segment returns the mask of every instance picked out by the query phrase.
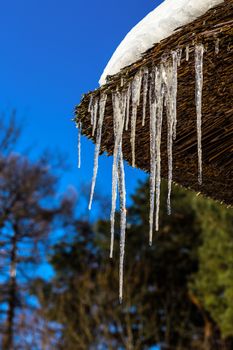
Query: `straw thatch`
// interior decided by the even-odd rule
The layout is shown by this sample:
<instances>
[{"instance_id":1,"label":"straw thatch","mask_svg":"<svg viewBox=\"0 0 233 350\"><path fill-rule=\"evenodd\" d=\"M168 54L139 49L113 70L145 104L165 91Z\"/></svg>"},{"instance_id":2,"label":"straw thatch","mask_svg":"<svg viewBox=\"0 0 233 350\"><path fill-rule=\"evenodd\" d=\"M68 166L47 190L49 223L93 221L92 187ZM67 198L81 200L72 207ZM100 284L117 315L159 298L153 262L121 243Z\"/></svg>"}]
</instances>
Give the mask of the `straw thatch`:
<instances>
[{"instance_id":1,"label":"straw thatch","mask_svg":"<svg viewBox=\"0 0 233 350\"><path fill-rule=\"evenodd\" d=\"M229 205L233 205L232 191L233 187L233 111L232 101L233 83L233 62L232 57L233 39L233 0L225 0L225 2L210 10L204 15L181 29L162 41L144 54L142 59L124 69L118 74L108 79L108 83L99 89L84 96L82 102L76 109L76 122L82 121L82 133L91 139L96 140L91 135L91 125L88 110L90 95L98 95L104 90L108 95L103 131L101 151L111 155L113 151L114 142L113 133L113 114L111 93L117 88L125 88L140 67L146 66L150 68L159 63L163 54L177 48L184 48L189 44L190 50L190 60L186 62L184 54L178 72L178 91L177 106L178 112L177 138L174 144L173 158L174 162L173 178L176 183L217 200L224 202ZM202 134L203 152L203 186L198 185L197 176L197 146L195 97L194 43L203 43L206 49L204 60L203 116ZM148 172L150 168L149 114L147 110L146 127L141 127L142 113L142 106L139 106L138 113L136 135L136 166ZM162 154L162 177L167 178L167 142L166 117L164 115L161 150ZM130 131L125 131L123 137L123 149L124 159L131 164ZM216 53L216 43L219 39L219 54Z\"/></svg>"}]
</instances>

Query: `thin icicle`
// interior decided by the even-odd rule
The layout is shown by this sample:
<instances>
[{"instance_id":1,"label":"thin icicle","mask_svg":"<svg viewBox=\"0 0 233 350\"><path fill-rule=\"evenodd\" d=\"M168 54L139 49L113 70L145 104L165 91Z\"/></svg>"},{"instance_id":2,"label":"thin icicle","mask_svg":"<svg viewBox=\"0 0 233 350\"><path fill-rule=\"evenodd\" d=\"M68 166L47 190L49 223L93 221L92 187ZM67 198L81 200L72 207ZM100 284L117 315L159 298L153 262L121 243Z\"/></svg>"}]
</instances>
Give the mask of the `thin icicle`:
<instances>
[{"instance_id":1,"label":"thin icicle","mask_svg":"<svg viewBox=\"0 0 233 350\"><path fill-rule=\"evenodd\" d=\"M80 170L81 166L81 139L82 127L82 123L83 122L79 121L77 126L78 130L78 167Z\"/></svg>"},{"instance_id":2,"label":"thin icicle","mask_svg":"<svg viewBox=\"0 0 233 350\"><path fill-rule=\"evenodd\" d=\"M158 73L157 68L154 68L151 74L149 94L150 117L150 201L149 224L149 244L151 247L152 243L153 234L154 220L154 216L155 196L155 189L156 167L156 111L155 88L155 79L157 79L157 75Z\"/></svg>"},{"instance_id":3,"label":"thin icicle","mask_svg":"<svg viewBox=\"0 0 233 350\"><path fill-rule=\"evenodd\" d=\"M181 64L182 54L183 51L182 48L178 48L180 49L177 49L177 57L178 61L177 59L178 65L179 68Z\"/></svg>"},{"instance_id":4,"label":"thin icicle","mask_svg":"<svg viewBox=\"0 0 233 350\"><path fill-rule=\"evenodd\" d=\"M165 73L164 69L164 65L161 63L159 71L159 73L155 82L155 90L157 103L157 107L156 130L156 205L155 228L157 232L159 229L159 219L160 201L160 197L161 175L161 141L162 123L163 111L164 99L164 95L163 76Z\"/></svg>"},{"instance_id":5,"label":"thin icicle","mask_svg":"<svg viewBox=\"0 0 233 350\"><path fill-rule=\"evenodd\" d=\"M88 112L90 113L91 112L91 108L93 104L93 94L92 96L91 94L89 103L88 108Z\"/></svg>"},{"instance_id":6,"label":"thin icicle","mask_svg":"<svg viewBox=\"0 0 233 350\"><path fill-rule=\"evenodd\" d=\"M172 84L173 88L173 98L174 104L173 109L174 107L173 114L173 138L175 141L176 137L177 119L177 90L178 80L177 76L178 60L178 56L177 51L172 51L172 61L173 69L172 67L173 73L172 71L173 80Z\"/></svg>"},{"instance_id":7,"label":"thin icicle","mask_svg":"<svg viewBox=\"0 0 233 350\"><path fill-rule=\"evenodd\" d=\"M132 167L135 167L135 143L136 131L137 113L137 109L139 105L140 101L141 86L142 80L142 71L140 70L135 76L132 83L132 107L131 126L131 138L132 158Z\"/></svg>"},{"instance_id":8,"label":"thin icicle","mask_svg":"<svg viewBox=\"0 0 233 350\"><path fill-rule=\"evenodd\" d=\"M131 82L129 82L128 88L126 96L127 100L127 104L126 117L125 130L128 131L129 120L130 108L131 91Z\"/></svg>"},{"instance_id":9,"label":"thin icicle","mask_svg":"<svg viewBox=\"0 0 233 350\"><path fill-rule=\"evenodd\" d=\"M120 249L119 270L119 297L120 303L122 303L123 297L123 289L124 269L124 265L125 247L125 243L126 221L126 192L125 179L124 164L122 151L122 147L121 145L120 152L118 166L118 180L119 184L120 208Z\"/></svg>"},{"instance_id":10,"label":"thin icicle","mask_svg":"<svg viewBox=\"0 0 233 350\"><path fill-rule=\"evenodd\" d=\"M96 127L97 121L98 110L99 104L99 99L97 96L94 100L93 105L91 107L91 115L92 131L92 136L96 135L95 134Z\"/></svg>"},{"instance_id":11,"label":"thin icicle","mask_svg":"<svg viewBox=\"0 0 233 350\"><path fill-rule=\"evenodd\" d=\"M167 205L167 211L168 215L171 215L171 192L172 188L173 170L173 140L172 135L173 121L174 123L173 117L170 111L168 112L167 113L167 121L168 127L167 143L168 163L168 186ZM169 105L169 109L171 108Z\"/></svg>"},{"instance_id":12,"label":"thin icicle","mask_svg":"<svg viewBox=\"0 0 233 350\"><path fill-rule=\"evenodd\" d=\"M187 45L186 48L186 61L189 61L189 45Z\"/></svg>"},{"instance_id":13,"label":"thin icicle","mask_svg":"<svg viewBox=\"0 0 233 350\"><path fill-rule=\"evenodd\" d=\"M168 119L168 143L167 147L168 157L168 186L167 205L167 211L168 215L171 215L171 198L172 182L172 178L173 172L172 174L173 169L173 165L172 150L173 146L172 141L172 133L171 129L173 124L172 123L172 117L170 114L170 119Z\"/></svg>"},{"instance_id":14,"label":"thin icicle","mask_svg":"<svg viewBox=\"0 0 233 350\"><path fill-rule=\"evenodd\" d=\"M215 44L215 54L218 55L220 50L219 45L220 47L220 40L221 39L217 38Z\"/></svg>"},{"instance_id":15,"label":"thin icicle","mask_svg":"<svg viewBox=\"0 0 233 350\"><path fill-rule=\"evenodd\" d=\"M196 103L197 125L197 134L198 154L198 181L201 186L202 182L202 100L203 78L203 66L204 46L201 44L195 46L195 64L196 86Z\"/></svg>"},{"instance_id":16,"label":"thin icicle","mask_svg":"<svg viewBox=\"0 0 233 350\"><path fill-rule=\"evenodd\" d=\"M113 156L112 179L112 204L110 220L111 222L111 233L110 254L110 258L114 257L113 256L114 242L114 235L115 217L116 205L117 193L118 171L118 165L121 147L122 141L122 137L124 125L125 114L126 108L125 104L126 104L125 92L123 91L122 93L118 92L113 93L113 113L114 135L114 151Z\"/></svg>"},{"instance_id":17,"label":"thin icicle","mask_svg":"<svg viewBox=\"0 0 233 350\"><path fill-rule=\"evenodd\" d=\"M148 82L149 72L147 67L144 68L143 81L143 111L142 126L145 126L146 112L147 101L148 89Z\"/></svg>"},{"instance_id":18,"label":"thin icicle","mask_svg":"<svg viewBox=\"0 0 233 350\"><path fill-rule=\"evenodd\" d=\"M105 111L105 108L107 99L107 95L106 94L102 94L104 95L101 95L99 105L99 116L97 128L96 143L95 147L94 162L93 174L91 187L91 191L89 205L88 207L90 211L91 210L96 181L98 169L98 162L100 150L102 133L102 129Z\"/></svg>"},{"instance_id":19,"label":"thin icicle","mask_svg":"<svg viewBox=\"0 0 233 350\"><path fill-rule=\"evenodd\" d=\"M117 133L120 116L119 117L120 111L119 91L112 94L113 114L113 118L114 136L115 138L113 158L112 177L112 198L111 213L110 217L111 229L110 255L110 258L113 258L114 241L115 219L116 202L117 198L117 190L118 176L117 167L119 147L119 141L117 137Z\"/></svg>"},{"instance_id":20,"label":"thin icicle","mask_svg":"<svg viewBox=\"0 0 233 350\"><path fill-rule=\"evenodd\" d=\"M177 91L176 76L176 72L173 68L173 63L171 64L169 60L165 67L165 77L164 82L166 90L165 93L166 106L167 124L167 143L168 165L168 186L167 207L167 211L169 216L171 213L171 190L172 186L173 164L173 133L174 121L176 118L176 100L177 96L176 95Z\"/></svg>"},{"instance_id":21,"label":"thin icicle","mask_svg":"<svg viewBox=\"0 0 233 350\"><path fill-rule=\"evenodd\" d=\"M167 72L166 76L167 80L166 79L167 89L166 95L167 103L167 142L168 164L168 186L167 207L167 212L169 216L171 213L171 192L172 188L173 170L173 141L176 137L177 117L177 53L172 51L172 65L169 63L166 68Z\"/></svg>"}]
</instances>

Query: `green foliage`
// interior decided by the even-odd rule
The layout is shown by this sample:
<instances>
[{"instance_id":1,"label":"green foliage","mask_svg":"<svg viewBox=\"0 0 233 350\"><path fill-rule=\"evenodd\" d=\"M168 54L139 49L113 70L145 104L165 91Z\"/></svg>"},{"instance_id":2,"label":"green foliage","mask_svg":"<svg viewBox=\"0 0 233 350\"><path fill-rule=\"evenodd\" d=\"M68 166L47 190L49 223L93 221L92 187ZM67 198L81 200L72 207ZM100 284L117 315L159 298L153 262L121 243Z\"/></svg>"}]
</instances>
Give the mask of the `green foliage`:
<instances>
[{"instance_id":1,"label":"green foliage","mask_svg":"<svg viewBox=\"0 0 233 350\"><path fill-rule=\"evenodd\" d=\"M199 249L199 271L195 274L191 287L199 297L203 304L220 328L223 337L233 336L233 214L232 210L220 206L210 201L206 201L204 205L198 205L199 210L198 215L202 230L202 238L203 242Z\"/></svg>"},{"instance_id":2,"label":"green foliage","mask_svg":"<svg viewBox=\"0 0 233 350\"><path fill-rule=\"evenodd\" d=\"M89 349L97 349L100 345L110 349L123 348L129 350L146 349L155 344L163 344L165 349L187 349L204 350L231 349L232 321L232 308L230 303L232 296L232 241L230 233L232 229L232 212L190 192L174 187L172 204L173 212L171 216L166 215L166 183L162 184L161 199L160 232L154 234L154 242L152 247L148 247L149 185L141 182L126 213L128 217L123 305L119 305L118 294L119 217L117 221L114 257L113 261L109 261L109 222L99 221L92 227L87 223L76 222L72 230L74 238L56 245L50 260L55 270L55 275L52 281L41 287L45 291L40 296L41 305L47 312L47 318L62 325L61 336L57 348L62 350ZM228 337L225 341L222 337Z\"/></svg>"}]
</instances>

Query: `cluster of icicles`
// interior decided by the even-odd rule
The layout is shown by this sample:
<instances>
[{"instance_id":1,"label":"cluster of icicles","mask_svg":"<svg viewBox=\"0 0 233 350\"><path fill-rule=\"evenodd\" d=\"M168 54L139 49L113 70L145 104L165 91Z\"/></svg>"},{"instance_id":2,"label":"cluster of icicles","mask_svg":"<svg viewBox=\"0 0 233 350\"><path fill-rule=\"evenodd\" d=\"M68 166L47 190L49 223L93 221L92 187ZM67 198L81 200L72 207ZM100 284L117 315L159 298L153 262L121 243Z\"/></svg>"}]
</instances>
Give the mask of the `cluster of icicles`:
<instances>
[{"instance_id":1,"label":"cluster of icicles","mask_svg":"<svg viewBox=\"0 0 233 350\"><path fill-rule=\"evenodd\" d=\"M132 166L135 167L135 142L137 115L137 111L142 95L142 128L145 124L146 118L146 110L148 106L150 117L150 201L149 224L149 244L152 245L153 231L159 231L160 190L161 178L161 155L160 151L162 127L164 108L167 119L167 142L168 164L168 186L167 209L169 216L171 213L171 194L173 170L173 142L176 138L177 114L177 70L181 63L182 55L182 48L171 52L169 57L162 58L159 65L152 67L151 71L145 67L140 69L125 89L124 86L120 92L118 88L112 94L113 117L114 133L114 145L112 175L112 187L111 230L110 257L113 258L114 242L114 233L117 193L119 193L120 205L120 251L119 274L119 298L121 303L123 296L123 274L125 243L126 221L126 191L124 165L122 149L122 138L124 130L128 130L130 124L131 132ZM104 119L107 96L104 92L98 97L91 96L88 110L91 116L92 136L96 136L96 141L94 159L94 167L89 205L91 210L98 169L98 160L101 144L102 128ZM200 185L202 182L202 147L201 143L202 135L201 127L202 121L202 98L203 76L203 64L204 46L198 43L195 47L196 96L197 132L198 156L198 180ZM78 144L79 162L79 168L81 164L80 157L81 143L80 145L81 129L81 122L79 122L79 140ZM185 52L185 60L189 61L189 47L187 46ZM215 50L218 54L218 42ZM121 86L125 83L122 81Z\"/></svg>"}]
</instances>

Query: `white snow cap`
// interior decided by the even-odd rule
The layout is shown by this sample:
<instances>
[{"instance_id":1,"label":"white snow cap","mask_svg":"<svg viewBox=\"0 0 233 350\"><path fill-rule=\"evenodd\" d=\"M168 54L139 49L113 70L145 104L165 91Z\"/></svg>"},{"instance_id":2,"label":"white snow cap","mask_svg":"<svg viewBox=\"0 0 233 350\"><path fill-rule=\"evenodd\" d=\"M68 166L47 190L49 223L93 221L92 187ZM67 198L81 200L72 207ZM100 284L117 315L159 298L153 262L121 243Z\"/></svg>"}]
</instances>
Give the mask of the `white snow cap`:
<instances>
[{"instance_id":1,"label":"white snow cap","mask_svg":"<svg viewBox=\"0 0 233 350\"><path fill-rule=\"evenodd\" d=\"M151 12L130 31L118 47L107 65L99 81L100 85L106 84L106 77L109 75L113 75L117 73L123 68L135 62L141 58L142 53L143 53L157 43L169 36L179 27L187 24L191 22L211 8L223 2L223 0L164 0L157 8Z\"/></svg>"}]
</instances>

